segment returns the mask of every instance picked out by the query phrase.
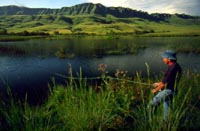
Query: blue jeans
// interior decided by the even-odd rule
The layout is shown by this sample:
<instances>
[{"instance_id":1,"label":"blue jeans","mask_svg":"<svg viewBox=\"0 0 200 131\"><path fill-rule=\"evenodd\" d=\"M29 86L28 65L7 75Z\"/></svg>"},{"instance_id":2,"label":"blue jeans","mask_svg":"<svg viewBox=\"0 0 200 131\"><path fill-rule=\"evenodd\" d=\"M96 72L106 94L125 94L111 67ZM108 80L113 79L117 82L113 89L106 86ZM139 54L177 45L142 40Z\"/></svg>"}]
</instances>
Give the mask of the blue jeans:
<instances>
[{"instance_id":1,"label":"blue jeans","mask_svg":"<svg viewBox=\"0 0 200 131\"><path fill-rule=\"evenodd\" d=\"M173 95L173 91L169 89L165 89L159 92L153 97L152 102L151 100L148 106L148 111L152 109L150 109L151 107L156 108L156 106L157 106L162 102L163 102L163 106L164 110L163 115L163 120L166 121L169 114L169 112L171 101Z\"/></svg>"}]
</instances>

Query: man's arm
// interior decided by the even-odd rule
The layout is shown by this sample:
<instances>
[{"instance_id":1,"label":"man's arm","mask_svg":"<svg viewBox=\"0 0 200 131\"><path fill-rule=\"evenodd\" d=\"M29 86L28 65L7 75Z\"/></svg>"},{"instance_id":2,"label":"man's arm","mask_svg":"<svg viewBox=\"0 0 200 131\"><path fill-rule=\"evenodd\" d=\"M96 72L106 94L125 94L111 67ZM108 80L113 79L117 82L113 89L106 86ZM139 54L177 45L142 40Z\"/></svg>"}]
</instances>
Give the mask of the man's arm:
<instances>
[{"instance_id":1,"label":"man's arm","mask_svg":"<svg viewBox=\"0 0 200 131\"><path fill-rule=\"evenodd\" d=\"M155 88L151 91L155 94L156 93L165 87L165 84L162 82L158 82L160 83L154 83L153 85Z\"/></svg>"}]
</instances>

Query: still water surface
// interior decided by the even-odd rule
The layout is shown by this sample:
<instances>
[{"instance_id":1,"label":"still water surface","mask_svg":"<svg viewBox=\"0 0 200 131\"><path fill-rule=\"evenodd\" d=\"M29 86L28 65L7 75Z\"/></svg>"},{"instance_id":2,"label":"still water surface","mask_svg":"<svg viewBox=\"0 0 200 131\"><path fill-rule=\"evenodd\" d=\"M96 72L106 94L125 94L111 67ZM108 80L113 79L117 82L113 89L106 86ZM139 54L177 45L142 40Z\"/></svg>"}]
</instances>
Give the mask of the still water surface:
<instances>
[{"instance_id":1,"label":"still water surface","mask_svg":"<svg viewBox=\"0 0 200 131\"><path fill-rule=\"evenodd\" d=\"M68 41L64 40L40 40L26 41L21 43L32 43L27 45L29 46L27 50L31 50L30 47L34 50L32 54L30 53L27 55L19 55L7 54L3 52L0 57L0 88L5 89L9 85L10 88L19 93L23 94L26 92L30 92L35 96L37 92L43 90L44 92L47 88L47 84L52 82L52 78L56 79L57 83L61 83L67 80L56 75L56 73L68 76L69 65L71 65L73 72L75 78L79 72L81 67L83 76L88 78L93 77L100 76L98 69L98 65L102 64L106 64L109 75L114 75L116 69L124 70L128 71L129 76L134 77L136 71L142 72L143 76L145 77L147 70L145 63L149 64L151 76L159 75L168 68L163 63L161 57L162 52L169 47L174 45L169 45L172 40L168 43L161 39L155 38L154 43L150 46L148 40L144 40L145 49L139 50L137 54L112 55L108 55L100 57L88 57L90 53L86 56L81 56L80 54L72 58L61 59L51 54L56 51L56 47L60 46L64 46L65 44L58 45L61 43L70 43L69 41L73 43L76 42L71 40ZM200 73L200 55L192 53L177 53L178 61L182 67L184 71L190 70L192 72L196 73ZM88 47L83 46L79 39L79 43L75 43L77 47L70 44L71 48L71 53L73 53L73 48L83 53L83 48L86 50L86 55L88 52L92 52L91 46L92 44ZM2 43L1 44L20 44L20 42ZM135 44L134 40L130 40L125 43L131 42ZM139 43L141 43L142 39L140 40L135 40ZM80 49L79 50L77 44L80 44L80 48L83 47ZM108 41L104 41L104 43L111 42L109 39ZM51 44L50 47L45 44L46 43ZM100 40L96 40L97 44L98 44ZM90 41L87 43L91 43L95 41ZM159 44L163 42L163 46ZM104 47L106 45L98 45ZM121 43L124 41L122 38ZM114 40L117 41L119 42L121 40ZM19 46L25 46L24 44ZM51 47L54 49L49 49ZM44 46L41 44L42 42Z\"/></svg>"}]
</instances>

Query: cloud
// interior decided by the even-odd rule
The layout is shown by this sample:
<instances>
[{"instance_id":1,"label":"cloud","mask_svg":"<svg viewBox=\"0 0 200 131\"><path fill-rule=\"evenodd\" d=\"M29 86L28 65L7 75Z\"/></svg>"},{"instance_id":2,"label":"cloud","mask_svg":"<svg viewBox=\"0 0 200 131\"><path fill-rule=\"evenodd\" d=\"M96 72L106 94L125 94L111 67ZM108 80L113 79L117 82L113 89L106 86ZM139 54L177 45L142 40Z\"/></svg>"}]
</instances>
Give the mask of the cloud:
<instances>
[{"instance_id":1,"label":"cloud","mask_svg":"<svg viewBox=\"0 0 200 131\"><path fill-rule=\"evenodd\" d=\"M176 0L178 1L174 1L173 5L175 10L177 11L175 12L184 13L196 15L199 15L200 17L200 7L199 9L200 5L200 1L198 0Z\"/></svg>"},{"instance_id":2,"label":"cloud","mask_svg":"<svg viewBox=\"0 0 200 131\"><path fill-rule=\"evenodd\" d=\"M150 13L173 13L171 14L178 13L182 13L194 15L200 15L200 8L199 10L200 4L200 0L85 0L88 2L96 3L100 3L106 6L113 6L117 7L119 6L126 7L138 10L146 11Z\"/></svg>"}]
</instances>

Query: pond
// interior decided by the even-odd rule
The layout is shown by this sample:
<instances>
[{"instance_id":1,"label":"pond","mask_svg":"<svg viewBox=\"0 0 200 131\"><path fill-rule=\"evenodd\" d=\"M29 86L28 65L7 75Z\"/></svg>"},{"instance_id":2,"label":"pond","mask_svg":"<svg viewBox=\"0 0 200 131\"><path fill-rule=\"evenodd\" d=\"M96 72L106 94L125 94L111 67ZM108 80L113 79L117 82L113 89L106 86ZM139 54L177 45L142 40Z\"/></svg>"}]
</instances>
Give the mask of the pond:
<instances>
[{"instance_id":1,"label":"pond","mask_svg":"<svg viewBox=\"0 0 200 131\"><path fill-rule=\"evenodd\" d=\"M71 64L74 77L79 77L80 69L81 68L83 76L88 78L101 76L98 70L98 66L101 64L106 64L108 73L109 75L114 76L116 69L127 71L130 77L135 77L136 72L140 72L144 77L147 73L147 68L145 63L149 64L151 76L159 75L166 70L167 66L163 64L161 57L162 52L168 49L174 49L180 51L177 55L180 64L185 72L189 70L195 73L200 73L200 54L193 53L195 49L199 49L200 45L200 37L194 37L187 38L183 37L170 37L158 38L160 37L152 38L145 37L133 38L129 37L109 38L79 37L81 38L72 38L60 40L39 39L16 42L0 42L0 86L1 90L5 90L9 86L17 94L23 94L28 93L33 99L37 101L36 94L43 92L45 93L48 88L48 83L52 83L52 78L55 78L56 83L65 83L66 79L60 75L68 76L69 68ZM192 52L185 53L187 48ZM39 95L37 99L41 99Z\"/></svg>"}]
</instances>

